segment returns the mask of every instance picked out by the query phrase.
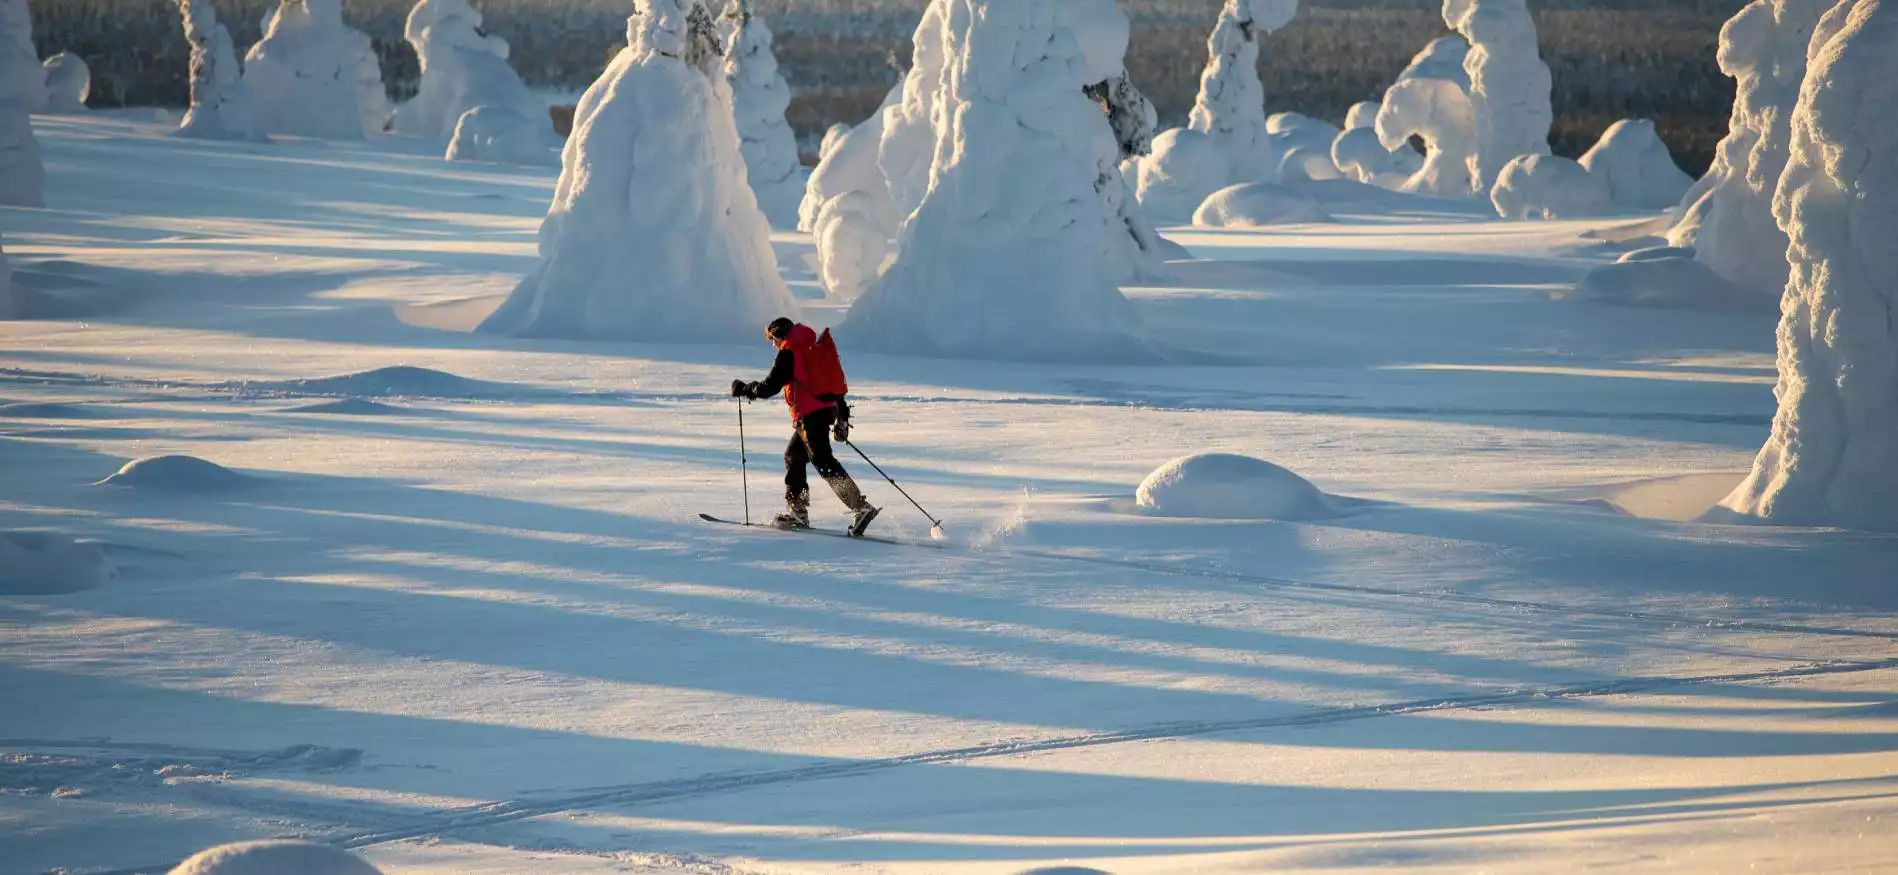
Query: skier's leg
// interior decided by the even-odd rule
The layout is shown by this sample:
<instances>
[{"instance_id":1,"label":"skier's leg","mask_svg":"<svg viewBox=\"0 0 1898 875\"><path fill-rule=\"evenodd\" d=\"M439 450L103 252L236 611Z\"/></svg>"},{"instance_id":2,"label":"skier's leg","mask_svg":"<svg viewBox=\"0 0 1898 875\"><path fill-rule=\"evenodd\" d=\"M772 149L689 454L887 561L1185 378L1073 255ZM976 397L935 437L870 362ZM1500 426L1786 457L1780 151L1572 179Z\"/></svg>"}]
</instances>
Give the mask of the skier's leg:
<instances>
[{"instance_id":1,"label":"skier's leg","mask_svg":"<svg viewBox=\"0 0 1898 875\"><path fill-rule=\"evenodd\" d=\"M834 411L823 410L808 416L800 430L808 446L810 458L819 475L825 479L842 503L852 511L860 511L867 507L868 503L858 486L834 455L829 438L829 428L834 420Z\"/></svg>"},{"instance_id":2,"label":"skier's leg","mask_svg":"<svg viewBox=\"0 0 1898 875\"><path fill-rule=\"evenodd\" d=\"M794 432L787 445L784 455L786 469L785 482L786 488L785 497L788 514L807 523L810 499L806 468L809 461L809 454L802 435L801 424Z\"/></svg>"}]
</instances>

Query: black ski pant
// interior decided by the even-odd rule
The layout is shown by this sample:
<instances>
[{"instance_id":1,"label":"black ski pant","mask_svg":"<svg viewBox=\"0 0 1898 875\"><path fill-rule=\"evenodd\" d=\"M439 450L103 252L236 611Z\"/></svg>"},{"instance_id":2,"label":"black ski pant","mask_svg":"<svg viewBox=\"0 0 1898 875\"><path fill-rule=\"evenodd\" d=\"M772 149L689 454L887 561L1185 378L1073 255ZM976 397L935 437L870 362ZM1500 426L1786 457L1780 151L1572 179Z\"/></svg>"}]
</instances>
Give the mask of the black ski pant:
<instances>
[{"instance_id":1,"label":"black ski pant","mask_svg":"<svg viewBox=\"0 0 1898 875\"><path fill-rule=\"evenodd\" d=\"M827 482L845 506L854 511L862 508L867 504L858 486L836 458L830 444L830 432L835 420L835 408L826 408L812 413L794 422L795 429L784 454L787 505L795 512L808 512L810 493L807 477L806 465L815 467L819 476Z\"/></svg>"}]
</instances>

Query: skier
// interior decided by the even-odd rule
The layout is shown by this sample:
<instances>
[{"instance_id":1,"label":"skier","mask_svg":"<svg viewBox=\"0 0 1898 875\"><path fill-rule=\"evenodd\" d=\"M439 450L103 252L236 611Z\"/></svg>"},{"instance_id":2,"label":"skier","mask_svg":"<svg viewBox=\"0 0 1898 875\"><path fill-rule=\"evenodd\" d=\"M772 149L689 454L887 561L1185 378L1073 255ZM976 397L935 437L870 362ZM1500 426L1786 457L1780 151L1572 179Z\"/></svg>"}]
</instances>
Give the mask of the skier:
<instances>
[{"instance_id":1,"label":"skier","mask_svg":"<svg viewBox=\"0 0 1898 875\"><path fill-rule=\"evenodd\" d=\"M732 396L755 400L772 397L782 389L795 429L784 455L787 512L774 518L773 525L788 529L809 529L810 492L806 472L806 464L813 465L853 516L848 532L859 537L881 511L867 501L856 483L834 456L829 439L833 430L838 441L849 439L848 407L843 395L847 388L828 330L820 337L813 329L781 316L767 325L764 335L779 352L765 381L732 381Z\"/></svg>"}]
</instances>

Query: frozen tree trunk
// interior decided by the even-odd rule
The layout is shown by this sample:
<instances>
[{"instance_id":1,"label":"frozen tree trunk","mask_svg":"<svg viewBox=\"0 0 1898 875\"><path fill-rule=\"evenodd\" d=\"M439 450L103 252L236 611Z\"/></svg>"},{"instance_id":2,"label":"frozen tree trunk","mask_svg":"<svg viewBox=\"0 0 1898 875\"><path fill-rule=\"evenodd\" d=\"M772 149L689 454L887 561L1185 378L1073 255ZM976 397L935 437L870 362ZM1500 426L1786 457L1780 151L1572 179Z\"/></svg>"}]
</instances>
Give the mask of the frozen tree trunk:
<instances>
[{"instance_id":1,"label":"frozen tree trunk","mask_svg":"<svg viewBox=\"0 0 1898 875\"><path fill-rule=\"evenodd\" d=\"M1891 245L1893 228L1898 226L1898 116L1892 113L1891 91L1898 78L1898 4L1890 0L1846 0L1828 14L1812 40L1811 61L1792 117L1789 160L1775 192L1774 216L1788 236L1790 272L1779 329L1778 415L1748 478L1722 504L1731 512L1785 524L1822 525L1898 532L1898 324L1898 246Z\"/></svg>"},{"instance_id":2,"label":"frozen tree trunk","mask_svg":"<svg viewBox=\"0 0 1898 875\"><path fill-rule=\"evenodd\" d=\"M407 17L404 34L420 60L421 77L416 95L394 112L392 127L396 133L439 140L448 140L465 114L481 106L512 113L491 112L483 116L492 120L517 117L528 121L528 127L512 136L519 139L537 138L543 145L552 146L553 131L544 100L531 93L508 63L510 50L506 40L481 33L482 15L463 0L420 0ZM507 137L508 133L489 127L485 133Z\"/></svg>"},{"instance_id":3,"label":"frozen tree trunk","mask_svg":"<svg viewBox=\"0 0 1898 875\"><path fill-rule=\"evenodd\" d=\"M518 336L660 342L718 342L755 340L762 325L777 316L796 315L796 307L778 272L769 240L770 229L747 182L734 118L722 95L723 72L706 62L703 28L713 22L696 0L642 0L639 13L628 20L628 45L579 101L552 204L540 232L540 262L480 330Z\"/></svg>"},{"instance_id":4,"label":"frozen tree trunk","mask_svg":"<svg viewBox=\"0 0 1898 875\"><path fill-rule=\"evenodd\" d=\"M1550 71L1538 55L1535 26L1526 9L1526 0L1444 0L1443 15L1447 24L1466 38L1471 47L1464 61L1475 124L1475 146L1470 173L1484 192L1489 189L1504 166L1520 155L1549 155L1547 139L1553 116L1550 100L1552 81Z\"/></svg>"},{"instance_id":5,"label":"frozen tree trunk","mask_svg":"<svg viewBox=\"0 0 1898 875\"><path fill-rule=\"evenodd\" d=\"M1788 279L1787 240L1774 219L1772 207L1775 188L1787 162L1792 112L1806 68L1806 56L1816 24L1836 0L1756 0L1730 19L1722 29L1718 58L1722 70L1737 81L1727 136L1721 142L1696 202L1683 204L1683 218L1669 234L1670 244L1695 246L1697 259L1737 286L1757 292L1763 301L1777 300Z\"/></svg>"},{"instance_id":6,"label":"frozen tree trunk","mask_svg":"<svg viewBox=\"0 0 1898 875\"><path fill-rule=\"evenodd\" d=\"M1102 256L1107 225L1095 186L1101 159L1118 151L1105 117L1082 93L1090 72L1076 36L1076 5L1048 0L941 0L931 6L941 15L946 61L928 192L900 231L898 255L886 273L857 301L843 327L853 343L894 353L971 358L1125 361L1152 358L1130 304L1117 290Z\"/></svg>"},{"instance_id":7,"label":"frozen tree trunk","mask_svg":"<svg viewBox=\"0 0 1898 875\"><path fill-rule=\"evenodd\" d=\"M1201 74L1199 91L1189 117L1188 128L1207 135L1225 156L1230 169L1228 182L1277 181L1279 159L1266 133L1263 88L1257 73L1258 45L1249 0L1227 0L1208 42L1209 62Z\"/></svg>"},{"instance_id":8,"label":"frozen tree trunk","mask_svg":"<svg viewBox=\"0 0 1898 875\"><path fill-rule=\"evenodd\" d=\"M1124 69L1114 76L1089 86L1083 91L1105 112L1116 139L1122 159L1150 155L1157 122L1157 112L1150 101L1134 87Z\"/></svg>"},{"instance_id":9,"label":"frozen tree trunk","mask_svg":"<svg viewBox=\"0 0 1898 875\"><path fill-rule=\"evenodd\" d=\"M31 22L25 0L0 0L0 205L34 207L43 206L43 184L44 174L39 145L32 129L31 115L45 100L43 71L31 41Z\"/></svg>"},{"instance_id":10,"label":"frozen tree trunk","mask_svg":"<svg viewBox=\"0 0 1898 875\"><path fill-rule=\"evenodd\" d=\"M191 47L190 74L191 105L176 134L185 137L253 141L266 139L257 131L248 89L241 78L231 38L226 28L218 22L210 0L179 0L185 35Z\"/></svg>"},{"instance_id":11,"label":"frozen tree trunk","mask_svg":"<svg viewBox=\"0 0 1898 875\"><path fill-rule=\"evenodd\" d=\"M259 130L268 133L335 139L361 139L366 133L380 131L387 118L387 100L381 86L379 68L366 36L343 25L339 0L284 0L269 17L265 37L248 51L243 78L255 101L253 109Z\"/></svg>"},{"instance_id":12,"label":"frozen tree trunk","mask_svg":"<svg viewBox=\"0 0 1898 875\"><path fill-rule=\"evenodd\" d=\"M777 227L794 227L804 190L796 139L784 116L790 102L790 88L781 74L772 46L772 33L765 23L751 13L749 0L739 0L729 13L731 42L725 57L725 74L732 90L732 104L751 187L768 219Z\"/></svg>"}]
</instances>

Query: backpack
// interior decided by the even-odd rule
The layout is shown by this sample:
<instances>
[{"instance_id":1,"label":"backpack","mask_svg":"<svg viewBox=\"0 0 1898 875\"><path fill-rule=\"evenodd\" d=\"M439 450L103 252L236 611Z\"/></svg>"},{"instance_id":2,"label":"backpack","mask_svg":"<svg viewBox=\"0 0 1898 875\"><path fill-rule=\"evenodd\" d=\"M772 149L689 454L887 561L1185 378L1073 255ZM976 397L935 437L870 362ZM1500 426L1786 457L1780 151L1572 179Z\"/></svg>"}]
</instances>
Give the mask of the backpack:
<instances>
[{"instance_id":1,"label":"backpack","mask_svg":"<svg viewBox=\"0 0 1898 875\"><path fill-rule=\"evenodd\" d=\"M829 330L825 329L806 353L804 362L809 380L808 389L812 395L821 400L841 403L848 392L847 380L839 357L837 348Z\"/></svg>"}]
</instances>

